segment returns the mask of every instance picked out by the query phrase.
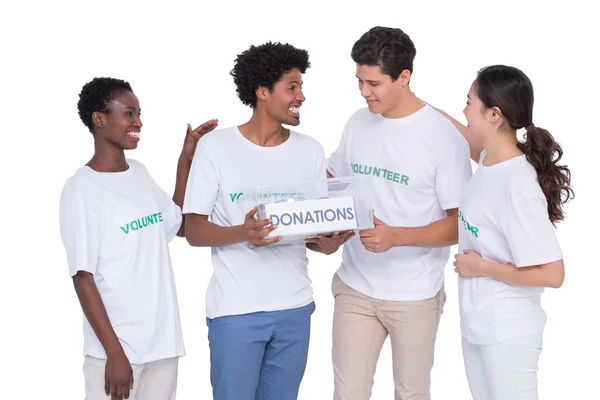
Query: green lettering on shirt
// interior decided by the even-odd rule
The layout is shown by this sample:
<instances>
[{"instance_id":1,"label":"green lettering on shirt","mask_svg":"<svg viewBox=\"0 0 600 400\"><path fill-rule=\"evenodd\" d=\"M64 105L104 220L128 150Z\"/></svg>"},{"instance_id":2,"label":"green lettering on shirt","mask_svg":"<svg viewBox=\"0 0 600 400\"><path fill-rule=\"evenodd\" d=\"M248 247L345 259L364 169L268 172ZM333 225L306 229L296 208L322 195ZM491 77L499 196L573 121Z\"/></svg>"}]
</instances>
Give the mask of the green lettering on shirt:
<instances>
[{"instance_id":1,"label":"green lettering on shirt","mask_svg":"<svg viewBox=\"0 0 600 400\"><path fill-rule=\"evenodd\" d=\"M351 164L352 169L355 174L364 175L370 175L391 181L399 184L408 186L409 177L405 175L383 168L360 164Z\"/></svg>"},{"instance_id":2,"label":"green lettering on shirt","mask_svg":"<svg viewBox=\"0 0 600 400\"><path fill-rule=\"evenodd\" d=\"M282 200L288 198L294 198L298 197L302 195L302 193L289 193L281 192L261 193L257 195L252 195L244 194L244 192L235 192L233 193L229 193L230 200L233 203L241 199L246 199L249 197L253 198L258 197L254 200L259 200L264 199L273 201L277 201Z\"/></svg>"},{"instance_id":3,"label":"green lettering on shirt","mask_svg":"<svg viewBox=\"0 0 600 400\"><path fill-rule=\"evenodd\" d=\"M120 228L126 235L130 233L130 231L136 231L142 229L159 222L163 222L162 212L158 212L129 222L123 226L120 226Z\"/></svg>"},{"instance_id":4,"label":"green lettering on shirt","mask_svg":"<svg viewBox=\"0 0 600 400\"><path fill-rule=\"evenodd\" d=\"M462 222L464 229L471 232L477 239L479 236L479 228L470 224L465 218L464 215L460 209L459 211L458 217L461 222Z\"/></svg>"},{"instance_id":5,"label":"green lettering on shirt","mask_svg":"<svg viewBox=\"0 0 600 400\"><path fill-rule=\"evenodd\" d=\"M234 202L240 198L243 194L243 192L239 193L230 193L229 195L232 202Z\"/></svg>"}]
</instances>

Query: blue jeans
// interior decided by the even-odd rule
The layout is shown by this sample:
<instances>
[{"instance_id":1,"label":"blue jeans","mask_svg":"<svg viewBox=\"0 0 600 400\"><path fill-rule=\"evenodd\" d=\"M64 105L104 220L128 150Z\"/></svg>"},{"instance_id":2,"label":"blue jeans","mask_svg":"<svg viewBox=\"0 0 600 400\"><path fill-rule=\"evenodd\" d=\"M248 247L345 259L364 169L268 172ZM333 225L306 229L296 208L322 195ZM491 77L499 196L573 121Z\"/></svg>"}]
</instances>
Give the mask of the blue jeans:
<instances>
[{"instance_id":1,"label":"blue jeans","mask_svg":"<svg viewBox=\"0 0 600 400\"><path fill-rule=\"evenodd\" d=\"M211 380L214 400L296 400L306 365L309 345L311 316L315 309L315 302L303 307L280 311L255 313L207 319L211 367Z\"/></svg>"}]
</instances>

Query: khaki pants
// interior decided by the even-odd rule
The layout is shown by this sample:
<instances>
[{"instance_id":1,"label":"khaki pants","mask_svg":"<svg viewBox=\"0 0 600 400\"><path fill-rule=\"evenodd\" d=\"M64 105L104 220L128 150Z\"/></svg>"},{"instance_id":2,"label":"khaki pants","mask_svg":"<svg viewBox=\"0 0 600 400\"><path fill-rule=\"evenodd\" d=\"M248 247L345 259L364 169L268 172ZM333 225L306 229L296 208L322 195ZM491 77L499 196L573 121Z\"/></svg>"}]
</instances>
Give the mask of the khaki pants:
<instances>
[{"instance_id":1,"label":"khaki pants","mask_svg":"<svg viewBox=\"0 0 600 400\"><path fill-rule=\"evenodd\" d=\"M130 393L129 400L175 400L176 396L176 391L178 367L178 358L167 359L155 361L140 365L136 364L132 364L134 383L134 388ZM86 400L110 400L112 397L105 394L105 372L106 360L92 357L86 355L83 369L85 381Z\"/></svg>"},{"instance_id":2,"label":"khaki pants","mask_svg":"<svg viewBox=\"0 0 600 400\"><path fill-rule=\"evenodd\" d=\"M333 360L335 385L334 400L367 400L371 397L373 381L377 362L382 347L388 334L391 341L395 390L395 400L430 400L430 374L433 366L435 341L441 314L446 298L443 287L434 298L417 301L391 301L374 299L364 295L349 287L335 273L332 284L332 290L335 300L335 306L333 322Z\"/></svg>"}]
</instances>

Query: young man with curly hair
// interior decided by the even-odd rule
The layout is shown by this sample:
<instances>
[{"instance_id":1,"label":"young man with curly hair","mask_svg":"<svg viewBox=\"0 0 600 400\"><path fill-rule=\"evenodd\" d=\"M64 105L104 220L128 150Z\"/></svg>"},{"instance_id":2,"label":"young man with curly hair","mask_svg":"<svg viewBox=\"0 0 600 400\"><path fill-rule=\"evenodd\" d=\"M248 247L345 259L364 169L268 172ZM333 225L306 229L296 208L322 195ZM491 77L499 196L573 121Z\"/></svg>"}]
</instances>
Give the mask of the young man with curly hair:
<instances>
[{"instance_id":1,"label":"young man with curly hair","mask_svg":"<svg viewBox=\"0 0 600 400\"><path fill-rule=\"evenodd\" d=\"M412 40L400 29L375 27L364 34L354 45L351 52L361 93L368 106L357 111L347 123L338 147L328 161L328 176L368 175L372 179L375 228L361 232L344 246L341 266L334 276L332 288L335 299L335 309L333 325L333 357L336 400L366 400L370 398L377 361L384 341L390 336L396 400L430 400L430 374L433 364L436 335L445 300L444 285L444 268L449 259L450 246L458 242L458 200L472 173L468 145L457 129L443 116L417 98L409 87L416 50Z\"/></svg>"},{"instance_id":2,"label":"young man with curly hair","mask_svg":"<svg viewBox=\"0 0 600 400\"><path fill-rule=\"evenodd\" d=\"M251 119L243 124L213 131L199 141L189 177L183 209L186 219L185 235L191 246L211 247L214 271L206 296L206 308L213 394L216 400L296 399L305 369L309 344L311 316L315 308L311 283L307 273L306 247L330 255L353 233L322 238L311 243L290 244L274 246L281 238L265 238L276 227L267 225L272 221L256 219L256 200L252 195L257 185L274 185L326 178L324 149L315 139L282 126L297 126L300 121L300 109L305 99L302 90L302 76L310 66L308 53L291 45L270 42L259 46L252 46L238 56L231 72L241 101L253 109ZM286 193L271 193L279 198L285 198Z\"/></svg>"}]
</instances>

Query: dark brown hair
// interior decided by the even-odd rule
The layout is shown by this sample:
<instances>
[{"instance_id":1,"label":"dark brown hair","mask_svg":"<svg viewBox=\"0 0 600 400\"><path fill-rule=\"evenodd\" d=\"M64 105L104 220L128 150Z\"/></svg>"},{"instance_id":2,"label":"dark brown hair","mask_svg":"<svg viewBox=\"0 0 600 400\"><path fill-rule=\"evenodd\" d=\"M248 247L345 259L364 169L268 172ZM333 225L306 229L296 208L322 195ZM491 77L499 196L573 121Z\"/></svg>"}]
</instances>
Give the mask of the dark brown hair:
<instances>
[{"instance_id":1,"label":"dark brown hair","mask_svg":"<svg viewBox=\"0 0 600 400\"><path fill-rule=\"evenodd\" d=\"M388 74L392 79L395 82L403 71L408 70L412 75L413 69L413 64L416 54L416 49L414 44L408 35L400 29L377 26L364 33L355 43L351 51L351 56L354 62L360 65L379 66L384 74Z\"/></svg>"},{"instance_id":2,"label":"dark brown hair","mask_svg":"<svg viewBox=\"0 0 600 400\"><path fill-rule=\"evenodd\" d=\"M512 130L526 128L525 142L518 141L518 147L525 155L527 159L534 167L537 173L539 183L548 203L548 212L550 220L553 224L564 219L563 204L575 196L570 183L571 178L570 171L567 166L558 164L563 154L562 148L548 131L534 125L532 119L534 99L533 87L529 78L520 70L513 67L501 65L494 65L482 69L478 73L475 83L477 95L486 108L498 107L503 118Z\"/></svg>"}]
</instances>

